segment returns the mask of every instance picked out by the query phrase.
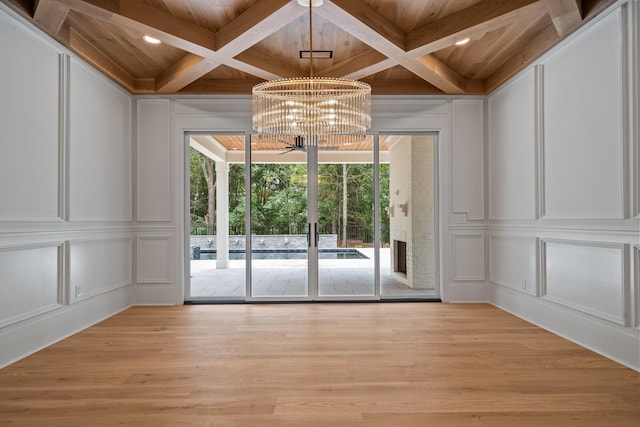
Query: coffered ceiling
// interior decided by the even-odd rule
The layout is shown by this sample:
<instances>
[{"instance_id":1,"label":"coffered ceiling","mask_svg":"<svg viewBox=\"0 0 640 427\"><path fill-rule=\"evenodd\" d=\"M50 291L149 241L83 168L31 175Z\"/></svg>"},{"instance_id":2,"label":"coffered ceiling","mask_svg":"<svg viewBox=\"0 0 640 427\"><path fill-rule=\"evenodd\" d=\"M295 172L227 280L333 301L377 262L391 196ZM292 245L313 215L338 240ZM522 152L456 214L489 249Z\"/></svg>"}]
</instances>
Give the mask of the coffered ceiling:
<instances>
[{"instance_id":1,"label":"coffered ceiling","mask_svg":"<svg viewBox=\"0 0 640 427\"><path fill-rule=\"evenodd\" d=\"M253 85L265 80L310 75L310 59L301 58L301 51L309 50L309 9L299 5L296 0L0 0L22 14L132 93L143 94L249 94ZM313 9L313 50L327 51L329 58L313 59L314 75L358 79L371 83L374 94L484 94L489 92L615 1L610 0L325 0L323 5ZM161 44L151 44L143 40L144 35L155 37ZM460 46L455 43L468 38L469 42Z\"/></svg>"}]
</instances>

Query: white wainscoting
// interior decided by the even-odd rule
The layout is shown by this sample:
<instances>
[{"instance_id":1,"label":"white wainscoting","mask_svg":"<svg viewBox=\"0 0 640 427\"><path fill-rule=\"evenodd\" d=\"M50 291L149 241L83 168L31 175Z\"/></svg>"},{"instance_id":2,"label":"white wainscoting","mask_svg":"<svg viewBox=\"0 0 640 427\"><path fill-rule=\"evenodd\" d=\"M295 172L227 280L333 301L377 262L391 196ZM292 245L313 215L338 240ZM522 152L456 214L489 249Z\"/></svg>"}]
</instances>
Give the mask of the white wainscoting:
<instances>
[{"instance_id":1,"label":"white wainscoting","mask_svg":"<svg viewBox=\"0 0 640 427\"><path fill-rule=\"evenodd\" d=\"M489 257L490 261L489 274L489 280L494 283L536 296L539 294L538 265L538 243L536 238L523 236L491 235L489 238Z\"/></svg>"},{"instance_id":2,"label":"white wainscoting","mask_svg":"<svg viewBox=\"0 0 640 427\"><path fill-rule=\"evenodd\" d=\"M488 171L489 191L489 218L496 220L521 219L535 219L537 215L536 202L536 103L535 99L536 79L535 70L532 68L490 96L488 102L489 139L488 143L489 161Z\"/></svg>"},{"instance_id":3,"label":"white wainscoting","mask_svg":"<svg viewBox=\"0 0 640 427\"><path fill-rule=\"evenodd\" d=\"M137 99L137 136L136 145L137 155L136 159L137 169L137 221L171 221L171 207L172 193L171 189L172 177L171 152L172 148L171 141L172 130L171 125L171 101L166 99Z\"/></svg>"},{"instance_id":4,"label":"white wainscoting","mask_svg":"<svg viewBox=\"0 0 640 427\"><path fill-rule=\"evenodd\" d=\"M62 242L53 242L28 245L6 246L0 248L0 328L47 312L59 308L63 303L63 255Z\"/></svg>"},{"instance_id":5,"label":"white wainscoting","mask_svg":"<svg viewBox=\"0 0 640 427\"><path fill-rule=\"evenodd\" d=\"M452 100L452 121L461 125L452 127L452 166L451 170L452 194L452 213L457 214L466 214L466 220L484 220L485 201L484 182L484 140L484 100Z\"/></svg>"},{"instance_id":6,"label":"white wainscoting","mask_svg":"<svg viewBox=\"0 0 640 427\"><path fill-rule=\"evenodd\" d=\"M633 247L633 269L634 275L633 284L633 309L634 325L637 330L640 330L640 245Z\"/></svg>"},{"instance_id":7,"label":"white wainscoting","mask_svg":"<svg viewBox=\"0 0 640 427\"><path fill-rule=\"evenodd\" d=\"M131 237L74 241L69 242L69 302L72 303L132 284L132 264L133 254Z\"/></svg>"},{"instance_id":8,"label":"white wainscoting","mask_svg":"<svg viewBox=\"0 0 640 427\"><path fill-rule=\"evenodd\" d=\"M575 219L623 218L625 214L625 163L624 120L626 83L623 71L624 50L626 45L623 37L622 12L618 9L592 27L571 43L559 50L544 62L543 92L544 118L543 166L544 173L543 215L548 218Z\"/></svg>"},{"instance_id":9,"label":"white wainscoting","mask_svg":"<svg viewBox=\"0 0 640 427\"><path fill-rule=\"evenodd\" d=\"M0 54L2 64L0 68L0 89L2 100L0 104L0 126L3 142L0 148L0 221L60 221L62 207L60 183L61 179L61 156L62 144L59 107L60 99L61 69L64 57L61 51L16 21L12 20L0 10Z\"/></svg>"},{"instance_id":10,"label":"white wainscoting","mask_svg":"<svg viewBox=\"0 0 640 427\"><path fill-rule=\"evenodd\" d=\"M486 280L485 269L485 238L484 233L463 233L457 232L451 235L451 244L452 252L451 256L452 276L452 281L457 282L474 281L483 282Z\"/></svg>"},{"instance_id":11,"label":"white wainscoting","mask_svg":"<svg viewBox=\"0 0 640 427\"><path fill-rule=\"evenodd\" d=\"M132 145L132 101L130 95L119 89L110 81L80 61L72 59L70 67L70 93L69 190L70 220L79 221L132 221L132 175L131 171Z\"/></svg>"},{"instance_id":12,"label":"white wainscoting","mask_svg":"<svg viewBox=\"0 0 640 427\"><path fill-rule=\"evenodd\" d=\"M628 294L625 281L625 244L552 240L544 239L542 243L543 265L542 296L546 300L566 306L625 326L627 322L625 298Z\"/></svg>"},{"instance_id":13,"label":"white wainscoting","mask_svg":"<svg viewBox=\"0 0 640 427\"><path fill-rule=\"evenodd\" d=\"M137 278L136 280L138 284L174 284L173 263L173 238L170 236L139 236L137 239L136 249L137 257Z\"/></svg>"},{"instance_id":14,"label":"white wainscoting","mask_svg":"<svg viewBox=\"0 0 640 427\"><path fill-rule=\"evenodd\" d=\"M628 14L628 28L630 40L628 53L630 62L628 76L630 77L629 88L627 95L629 98L629 137L631 142L633 158L632 163L632 177L633 181L631 186L632 202L632 215L637 218L640 218L640 82L637 76L640 76L640 2L636 0L627 4Z\"/></svg>"}]
</instances>

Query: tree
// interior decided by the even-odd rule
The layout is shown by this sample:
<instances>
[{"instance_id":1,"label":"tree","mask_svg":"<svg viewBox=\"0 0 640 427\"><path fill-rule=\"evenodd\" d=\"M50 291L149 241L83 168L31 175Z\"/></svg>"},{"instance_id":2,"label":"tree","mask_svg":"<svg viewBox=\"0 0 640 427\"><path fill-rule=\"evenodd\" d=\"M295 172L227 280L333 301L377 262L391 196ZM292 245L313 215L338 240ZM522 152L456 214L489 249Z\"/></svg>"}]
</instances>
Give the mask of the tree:
<instances>
[{"instance_id":1,"label":"tree","mask_svg":"<svg viewBox=\"0 0 640 427\"><path fill-rule=\"evenodd\" d=\"M203 155L201 165L207 186L207 213L205 217L205 220L207 235L211 235L215 234L215 203L216 181L216 177L215 164L213 160Z\"/></svg>"},{"instance_id":2,"label":"tree","mask_svg":"<svg viewBox=\"0 0 640 427\"><path fill-rule=\"evenodd\" d=\"M190 208L191 230L191 234L202 234L205 227L205 217L207 213L208 193L207 184L201 167L203 155L191 147L190 154Z\"/></svg>"},{"instance_id":3,"label":"tree","mask_svg":"<svg viewBox=\"0 0 640 427\"><path fill-rule=\"evenodd\" d=\"M371 243L373 234L373 208L374 204L373 183L374 169L372 164L319 164L318 169L318 221L322 233L339 234L341 246L346 246L354 228L359 231L356 238ZM305 232L307 220L307 170L305 164L253 164L251 168L252 178L252 222L254 233L299 234ZM191 153L191 172L190 181L192 234L214 234L215 216L215 163L192 148ZM245 170L244 164L230 164L229 169L229 226L232 234L244 234L246 205ZM380 165L379 177L380 183L380 214L383 244L388 242L388 215L386 208L389 203L389 165Z\"/></svg>"},{"instance_id":4,"label":"tree","mask_svg":"<svg viewBox=\"0 0 640 427\"><path fill-rule=\"evenodd\" d=\"M342 166L342 218L343 220L342 225L343 229L342 236L342 247L344 248L348 247L347 225L348 221L348 176L350 165L343 163Z\"/></svg>"},{"instance_id":5,"label":"tree","mask_svg":"<svg viewBox=\"0 0 640 427\"><path fill-rule=\"evenodd\" d=\"M245 179L245 169L244 164L229 164L229 221L230 233L240 235L245 234L245 202L246 198Z\"/></svg>"}]
</instances>

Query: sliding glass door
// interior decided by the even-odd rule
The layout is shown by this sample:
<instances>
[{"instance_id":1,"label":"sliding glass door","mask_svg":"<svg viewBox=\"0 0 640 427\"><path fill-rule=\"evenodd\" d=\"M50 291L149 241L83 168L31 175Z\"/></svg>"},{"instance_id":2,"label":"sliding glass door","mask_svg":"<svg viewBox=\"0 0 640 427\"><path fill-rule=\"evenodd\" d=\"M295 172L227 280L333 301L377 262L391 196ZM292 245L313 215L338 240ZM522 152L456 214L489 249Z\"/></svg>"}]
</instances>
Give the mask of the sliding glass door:
<instances>
[{"instance_id":1,"label":"sliding glass door","mask_svg":"<svg viewBox=\"0 0 640 427\"><path fill-rule=\"evenodd\" d=\"M318 198L318 227L320 234L318 249L318 299L371 299L376 297L375 276L375 224L374 205L375 195L374 180L373 137L368 137L362 141L329 148L320 146L318 152L318 174L317 178Z\"/></svg>"},{"instance_id":2,"label":"sliding glass door","mask_svg":"<svg viewBox=\"0 0 640 427\"><path fill-rule=\"evenodd\" d=\"M246 294L245 212L246 190L245 192L244 134L229 135L217 134L198 134L189 136L187 150L188 191L189 197L188 208L189 228L188 255L189 261L187 265L188 277L186 297L189 300L243 300Z\"/></svg>"},{"instance_id":3,"label":"sliding glass door","mask_svg":"<svg viewBox=\"0 0 640 427\"><path fill-rule=\"evenodd\" d=\"M312 232L309 205L309 181L308 149L302 139L276 140L252 136L251 151L251 284L248 295L253 299L302 300L308 299L309 295L310 240Z\"/></svg>"},{"instance_id":4,"label":"sliding glass door","mask_svg":"<svg viewBox=\"0 0 640 427\"><path fill-rule=\"evenodd\" d=\"M190 198L189 283L187 299L200 300L294 301L327 300L427 299L438 298L437 191L437 134L396 135L371 136L352 144L331 145L322 140L314 144L302 138L278 139L240 135L193 135L190 140Z\"/></svg>"}]
</instances>

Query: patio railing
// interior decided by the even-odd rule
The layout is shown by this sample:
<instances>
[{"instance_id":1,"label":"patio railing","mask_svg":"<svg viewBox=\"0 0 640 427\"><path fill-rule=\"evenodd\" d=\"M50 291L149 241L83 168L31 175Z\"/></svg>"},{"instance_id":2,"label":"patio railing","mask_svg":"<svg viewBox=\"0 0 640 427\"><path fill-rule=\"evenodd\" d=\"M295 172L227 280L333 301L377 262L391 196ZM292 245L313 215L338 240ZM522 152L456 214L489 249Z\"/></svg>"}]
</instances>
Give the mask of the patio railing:
<instances>
[{"instance_id":1,"label":"patio railing","mask_svg":"<svg viewBox=\"0 0 640 427\"><path fill-rule=\"evenodd\" d=\"M367 226L353 225L346 226L347 239L347 243L346 247L373 247L374 241L374 234L373 229ZM272 226L254 227L251 234L258 235L306 235L307 231L306 226L290 225L292 226ZM338 238L338 247L345 247L343 244L343 229L340 227L333 231L331 227L320 227L320 234L337 234ZM381 231L381 238L383 247L388 246L389 240L389 236L388 225L383 224ZM205 226L191 226L191 235L208 235L207 230ZM229 230L229 235L245 235L244 226L231 226Z\"/></svg>"}]
</instances>

